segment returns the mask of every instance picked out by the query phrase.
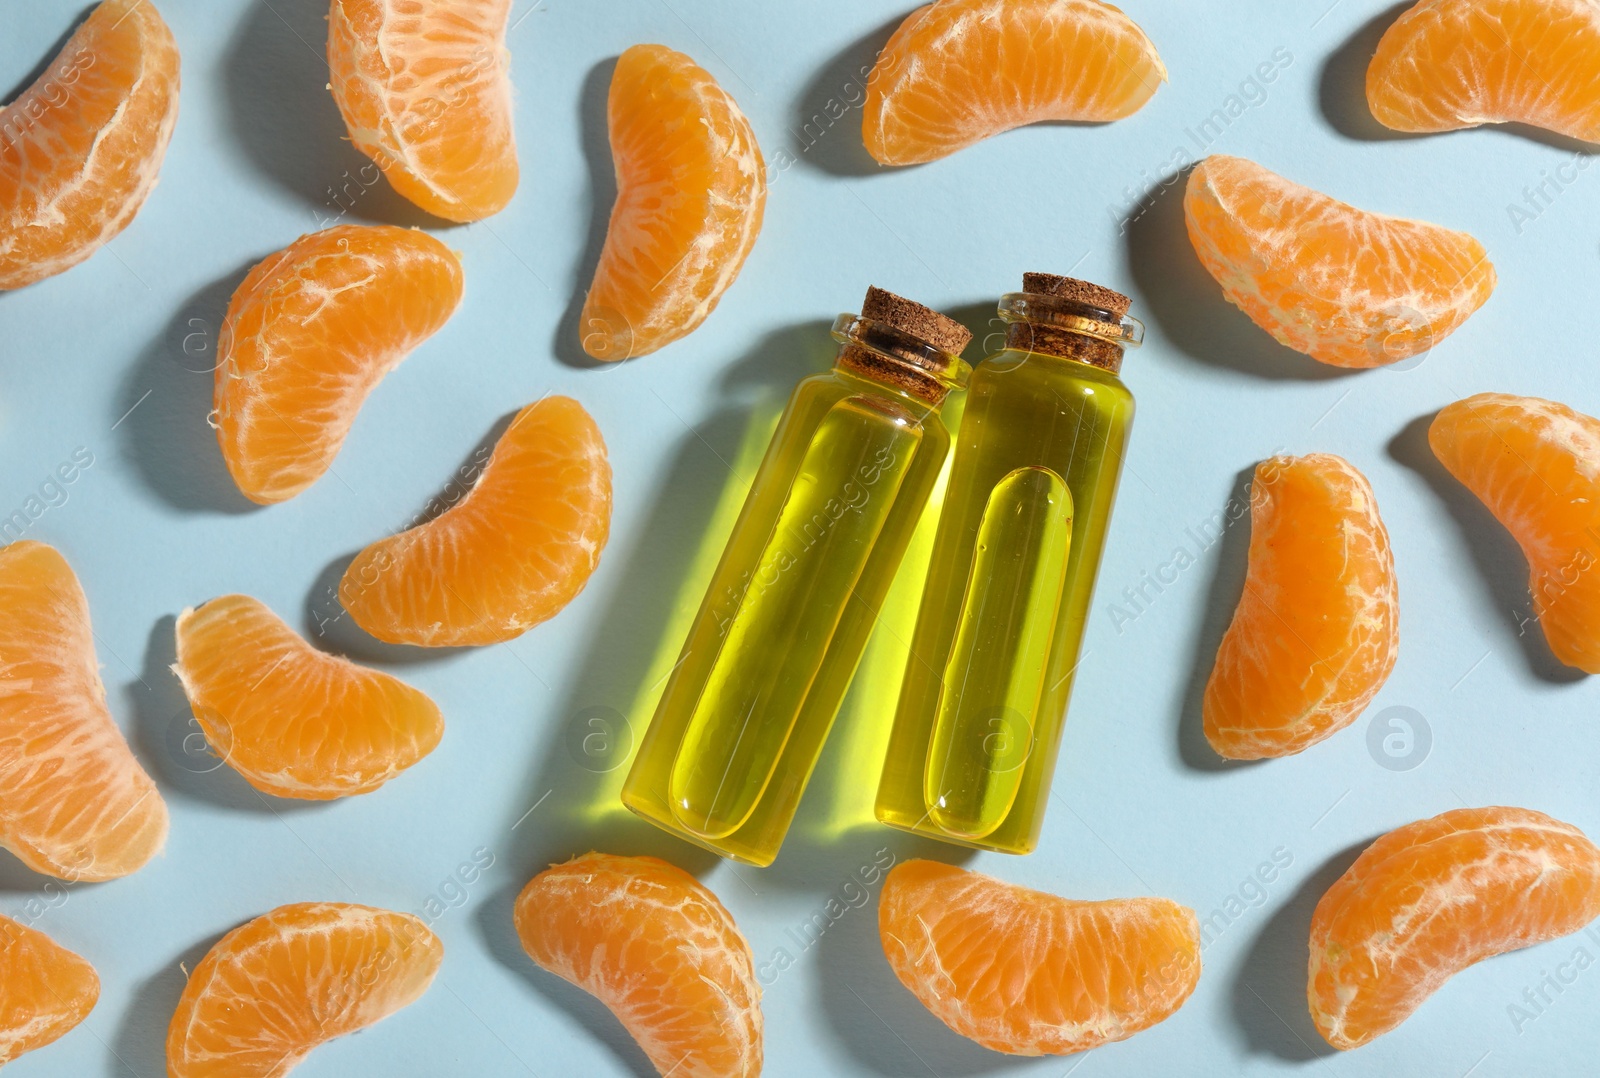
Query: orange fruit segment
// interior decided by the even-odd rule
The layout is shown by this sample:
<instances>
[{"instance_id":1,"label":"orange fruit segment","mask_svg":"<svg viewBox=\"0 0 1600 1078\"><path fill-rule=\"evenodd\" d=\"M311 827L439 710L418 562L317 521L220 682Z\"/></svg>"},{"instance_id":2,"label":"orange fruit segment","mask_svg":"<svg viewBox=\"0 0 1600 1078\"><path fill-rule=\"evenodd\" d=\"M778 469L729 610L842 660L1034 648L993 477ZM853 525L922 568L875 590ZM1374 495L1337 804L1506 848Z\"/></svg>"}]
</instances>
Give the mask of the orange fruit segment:
<instances>
[{"instance_id":1,"label":"orange fruit segment","mask_svg":"<svg viewBox=\"0 0 1600 1078\"><path fill-rule=\"evenodd\" d=\"M1374 697L1394 667L1398 650L1398 590L1388 535L1367 478L1345 460L1329 453L1272 458L1257 465L1251 496L1251 531L1245 589L1221 644L1202 699L1204 735L1217 753L1233 760L1296 754L1350 724Z\"/></svg>"},{"instance_id":2,"label":"orange fruit segment","mask_svg":"<svg viewBox=\"0 0 1600 1078\"><path fill-rule=\"evenodd\" d=\"M168 811L154 783L138 763L109 712L98 666L86 597L65 558L46 544L23 539L0 549L0 715L0 843L35 871L75 882L102 881L124 876L143 866L164 846L168 828Z\"/></svg>"},{"instance_id":3,"label":"orange fruit segment","mask_svg":"<svg viewBox=\"0 0 1600 1078\"><path fill-rule=\"evenodd\" d=\"M443 945L419 918L385 910L343 903L303 903L282 906L226 934L205 956L190 975L169 1026L166 1051L169 1078L281 1078L317 1046L329 1040L367 1027L419 999L433 981L443 958Z\"/></svg>"},{"instance_id":4,"label":"orange fruit segment","mask_svg":"<svg viewBox=\"0 0 1600 1078\"><path fill-rule=\"evenodd\" d=\"M598 998L614 1013L660 1073L677 1078L754 1078L762 1069L763 1023L751 950L731 917L715 895L687 873L654 857L623 857L591 852L541 872L528 883L515 902L514 919L519 940L535 963Z\"/></svg>"},{"instance_id":5,"label":"orange fruit segment","mask_svg":"<svg viewBox=\"0 0 1600 1078\"><path fill-rule=\"evenodd\" d=\"M1491 807L1455 810L1398 828L1373 842L1319 900L1311 922L1308 997L1310 1013L1320 1033L1335 1049L1353 1049L1398 1026L1450 977L1484 958L1573 933L1600 914L1600 851L1578 828L1524 808Z\"/></svg>"},{"instance_id":6,"label":"orange fruit segment","mask_svg":"<svg viewBox=\"0 0 1600 1078\"><path fill-rule=\"evenodd\" d=\"M1394 130L1421 133L1449 131L1487 123L1520 122L1586 141L1600 141L1600 86L1592 76L1600 60L1600 9L1590 0L1423 0L1404 12L1383 35L1366 74L1366 97L1375 119Z\"/></svg>"},{"instance_id":7,"label":"orange fruit segment","mask_svg":"<svg viewBox=\"0 0 1600 1078\"><path fill-rule=\"evenodd\" d=\"M8 1063L23 1054L54 1042L82 1022L96 1005L100 990L99 978L91 964L37 930L0 915L0 982L5 988L0 994L0 1064Z\"/></svg>"},{"instance_id":8,"label":"orange fruit segment","mask_svg":"<svg viewBox=\"0 0 1600 1078\"><path fill-rule=\"evenodd\" d=\"M435 647L490 644L505 641L554 616L581 591L598 564L609 533L611 510L611 471L600 430L582 406L568 397L546 397L522 410L502 436L476 482L464 498L434 519L363 549L344 573L339 588L340 602L366 632L385 642Z\"/></svg>"},{"instance_id":9,"label":"orange fruit segment","mask_svg":"<svg viewBox=\"0 0 1600 1078\"><path fill-rule=\"evenodd\" d=\"M1530 584L1535 612L1553 653L1562 662L1591 674L1600 673L1600 573L1593 571L1600 562L1600 420L1553 401L1485 392L1451 404L1440 411L1429 428L1429 445L1446 469L1476 495L1517 540L1530 566Z\"/></svg>"},{"instance_id":10,"label":"orange fruit segment","mask_svg":"<svg viewBox=\"0 0 1600 1078\"><path fill-rule=\"evenodd\" d=\"M331 0L327 51L331 90L355 146L376 163L399 194L430 213L458 223L476 221L502 210L514 195L519 179L512 119L512 89L505 41L511 0L481 0L455 4L406 0Z\"/></svg>"},{"instance_id":11,"label":"orange fruit segment","mask_svg":"<svg viewBox=\"0 0 1600 1078\"><path fill-rule=\"evenodd\" d=\"M305 236L255 266L233 295L219 337L212 420L230 474L246 497L262 505L284 501L307 489L329 469L367 395L388 372L451 317L463 295L463 273L457 255L426 233L389 226L340 226Z\"/></svg>"},{"instance_id":12,"label":"orange fruit segment","mask_svg":"<svg viewBox=\"0 0 1600 1078\"><path fill-rule=\"evenodd\" d=\"M438 707L426 695L391 676L315 650L261 602L245 595L228 595L183 612L176 623L177 662L174 666L205 736L215 752L257 789L281 797L321 800L371 792L436 748L444 729Z\"/></svg>"},{"instance_id":13,"label":"orange fruit segment","mask_svg":"<svg viewBox=\"0 0 1600 1078\"><path fill-rule=\"evenodd\" d=\"M1026 1056L1070 1054L1129 1037L1172 1016L1193 992L1201 972L1199 923L1193 910L1162 898L1138 898L1094 902L1073 900L1016 886L962 868L925 860L910 860L890 870L879 900L879 933L884 952L897 977L929 1011L957 1033L995 1051Z\"/></svg>"},{"instance_id":14,"label":"orange fruit segment","mask_svg":"<svg viewBox=\"0 0 1600 1078\"><path fill-rule=\"evenodd\" d=\"M1427 352L1455 330L1490 297L1497 277L1482 245L1470 235L1431 224L1364 211L1290 181L1248 160L1215 154L1201 161L1188 178L1184 204L1188 235L1201 262L1222 287L1227 298L1278 341L1327 365L1368 369Z\"/></svg>"},{"instance_id":15,"label":"orange fruit segment","mask_svg":"<svg viewBox=\"0 0 1600 1078\"><path fill-rule=\"evenodd\" d=\"M882 165L909 165L934 161L1003 131L1042 121L1107 122L1128 117L1144 106L1168 76L1157 50L1141 28L1117 7L1094 0L938 0L908 15L888 41L869 76L862 123L865 148Z\"/></svg>"},{"instance_id":16,"label":"orange fruit segment","mask_svg":"<svg viewBox=\"0 0 1600 1078\"><path fill-rule=\"evenodd\" d=\"M768 189L761 153L752 128L732 97L689 57L660 45L635 45L617 60L608 95L608 126L618 190L600 257L580 318L581 344L589 356L611 362L646 355L688 334L702 324L737 277L759 234Z\"/></svg>"},{"instance_id":17,"label":"orange fruit segment","mask_svg":"<svg viewBox=\"0 0 1600 1078\"><path fill-rule=\"evenodd\" d=\"M41 76L17 99L0 111L0 289L16 289L64 271L88 258L129 224L153 188L177 118L180 62L176 42L150 0L104 0L80 26Z\"/></svg>"}]
</instances>

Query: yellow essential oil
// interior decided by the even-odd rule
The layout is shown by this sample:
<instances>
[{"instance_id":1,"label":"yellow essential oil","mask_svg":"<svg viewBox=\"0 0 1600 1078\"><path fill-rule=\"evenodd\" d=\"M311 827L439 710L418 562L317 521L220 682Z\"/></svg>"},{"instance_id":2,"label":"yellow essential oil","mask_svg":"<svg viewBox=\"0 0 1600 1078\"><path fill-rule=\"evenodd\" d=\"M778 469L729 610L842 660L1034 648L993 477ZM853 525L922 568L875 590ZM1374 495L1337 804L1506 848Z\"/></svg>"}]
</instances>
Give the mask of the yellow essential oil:
<instances>
[{"instance_id":1,"label":"yellow essential oil","mask_svg":"<svg viewBox=\"0 0 1600 1078\"><path fill-rule=\"evenodd\" d=\"M963 385L970 369L957 357L971 335L957 323L909 301L872 288L860 316L842 315L833 328L841 347L834 370L801 381L781 419L623 787L623 804L667 830L734 859L765 866L774 860L870 635L878 611L946 459L950 438L938 414L948 394Z\"/></svg>"},{"instance_id":2,"label":"yellow essential oil","mask_svg":"<svg viewBox=\"0 0 1600 1078\"><path fill-rule=\"evenodd\" d=\"M1023 292L1002 297L998 311L1008 325L1005 347L976 366L970 385L877 798L877 819L897 827L956 843L1011 853L1028 853L1037 843L1086 621L1134 411L1133 397L1118 376L1123 350L1142 341L1142 325L1127 316L1128 298L1085 281L1028 273Z\"/></svg>"}]
</instances>

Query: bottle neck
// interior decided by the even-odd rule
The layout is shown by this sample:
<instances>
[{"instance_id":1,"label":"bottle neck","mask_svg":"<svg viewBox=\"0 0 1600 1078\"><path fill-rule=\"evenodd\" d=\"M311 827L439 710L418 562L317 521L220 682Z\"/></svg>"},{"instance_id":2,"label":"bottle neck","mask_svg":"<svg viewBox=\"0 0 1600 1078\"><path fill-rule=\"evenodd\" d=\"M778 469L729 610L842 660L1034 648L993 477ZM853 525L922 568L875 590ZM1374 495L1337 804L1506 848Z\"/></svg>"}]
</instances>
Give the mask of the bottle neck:
<instances>
[{"instance_id":1,"label":"bottle neck","mask_svg":"<svg viewBox=\"0 0 1600 1078\"><path fill-rule=\"evenodd\" d=\"M853 375L912 399L927 407L939 408L950 392L964 387L972 369L965 361L916 336L888 324L846 313L836 320L831 334L841 345L835 367Z\"/></svg>"},{"instance_id":2,"label":"bottle neck","mask_svg":"<svg viewBox=\"0 0 1600 1078\"><path fill-rule=\"evenodd\" d=\"M1114 373L1120 372L1125 350L1143 343L1143 325L1136 319L1063 298L1027 293L1013 293L1001 298L998 315L1008 323L1005 340L1006 348L1076 360Z\"/></svg>"}]
</instances>

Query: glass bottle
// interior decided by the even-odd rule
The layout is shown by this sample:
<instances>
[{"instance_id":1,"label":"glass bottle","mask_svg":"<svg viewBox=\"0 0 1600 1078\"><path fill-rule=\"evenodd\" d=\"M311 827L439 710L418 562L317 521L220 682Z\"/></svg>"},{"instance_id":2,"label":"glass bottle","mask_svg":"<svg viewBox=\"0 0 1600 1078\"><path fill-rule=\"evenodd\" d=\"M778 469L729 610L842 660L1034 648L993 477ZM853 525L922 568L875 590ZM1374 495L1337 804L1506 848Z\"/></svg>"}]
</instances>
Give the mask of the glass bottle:
<instances>
[{"instance_id":1,"label":"glass bottle","mask_svg":"<svg viewBox=\"0 0 1600 1078\"><path fill-rule=\"evenodd\" d=\"M998 312L1007 325L1004 349L977 364L970 386L875 806L879 821L962 845L1021 854L1036 845L1134 409L1133 397L1118 375L1124 350L1142 342L1143 325L1128 316L1129 298L1088 282L1042 274L1025 274L1023 292L1002 296Z\"/></svg>"},{"instance_id":2,"label":"glass bottle","mask_svg":"<svg viewBox=\"0 0 1600 1078\"><path fill-rule=\"evenodd\" d=\"M938 414L949 392L963 386L971 369L958 357L971 335L958 322L874 287L868 291L861 316L841 315L832 330L841 347L833 370L805 379L794 389L623 787L624 805L669 831L736 860L763 866L774 860L865 646L878 611L948 453L950 438Z\"/></svg>"}]
</instances>

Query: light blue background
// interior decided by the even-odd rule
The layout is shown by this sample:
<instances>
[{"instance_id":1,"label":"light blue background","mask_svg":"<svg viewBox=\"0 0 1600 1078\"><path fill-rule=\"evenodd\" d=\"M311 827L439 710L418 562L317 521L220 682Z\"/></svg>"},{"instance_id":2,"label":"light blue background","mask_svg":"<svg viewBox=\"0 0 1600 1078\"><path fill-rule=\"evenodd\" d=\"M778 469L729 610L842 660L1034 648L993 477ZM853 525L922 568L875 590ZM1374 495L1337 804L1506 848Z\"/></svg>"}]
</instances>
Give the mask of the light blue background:
<instances>
[{"instance_id":1,"label":"light blue background","mask_svg":"<svg viewBox=\"0 0 1600 1078\"><path fill-rule=\"evenodd\" d=\"M481 848L495 865L433 924L448 949L442 976L422 1001L374 1029L317 1050L297 1074L328 1075L630 1075L650 1071L604 1008L526 961L510 930L510 901L535 870L589 848L662 854L697 872L731 908L763 964L784 947L796 961L766 989L768 1075L1474 1074L1587 1073L1600 1047L1600 968L1585 972L1519 1033L1507 1008L1579 946L1600 958L1600 941L1581 936L1490 961L1455 978L1397 1031L1349 1055L1327 1054L1304 1013L1305 934L1315 900L1361 845L1390 827L1461 805L1526 804L1599 833L1594 687L1556 669L1529 618L1524 565L1509 538L1431 462L1425 420L1444 403L1483 389L1548 396L1600 413L1596 168L1518 231L1507 208L1574 153L1554 140L1492 129L1412 140L1376 137L1359 95L1364 62L1393 10L1367 0L1131 2L1173 79L1132 119L1105 127L1047 126L1011 133L924 168L882 172L863 156L855 110L813 141L801 125L847 89L911 4L852 0L517 0L511 37L523 186L508 210L479 225L443 229L378 185L356 199L344 220L423 223L463 253L468 291L459 314L373 393L331 475L287 505L251 511L230 487L208 427L209 350L228 296L248 265L340 214L329 192L359 168L327 91L320 0L161 0L184 57L181 119L157 189L129 230L84 266L0 300L0 515L8 514L80 445L96 462L28 532L65 552L89 593L112 708L173 810L167 853L126 881L73 888L30 915L44 881L4 858L0 904L91 959L104 979L101 1004L79 1030L15 1064L8 1076L161 1075L164 1032L185 973L223 931L280 903L329 898L417 911ZM883 848L899 858L936 851L873 825L819 839L864 796L860 782L815 787L783 857L768 871L725 865L604 808L607 777L582 769L568 745L586 707L632 707L693 550L737 452L744 416L832 354L823 326L873 282L985 324L983 310L1031 269L1074 273L1130 291L1150 337L1124 371L1141 407L1043 842L1035 856L969 862L1006 879L1084 898L1159 893L1210 914L1279 849L1291 868L1205 948L1201 986L1175 1018L1129 1041L1074 1058L1028 1061L987 1053L943 1029L891 976L877 943L873 903L849 910L805 951L791 936ZM324 643L402 674L441 703L449 728L438 751L376 794L320 806L262 800L230 772L183 754L186 708L169 664L174 614L225 591L255 594L310 633L348 556L410 520L507 413L550 391L581 399L608 438L616 485L613 537L590 587L557 619L506 645L465 653L396 656L337 624ZM1237 527L1120 633L1108 606L1242 490L1242 472L1273 451L1342 453L1369 475L1390 529L1401 583L1403 642L1396 672L1360 722L1300 757L1222 770L1197 734L1197 694L1240 585L1247 528ZM1206 150L1241 154L1357 205L1466 229L1486 243L1501 277L1491 302L1419 365L1342 376L1280 348L1225 303L1188 248L1171 162L1202 150L1189 135L1281 47L1293 60ZM608 60L635 42L661 42L692 54L739 99L776 169L763 233L742 275L702 330L646 360L600 371L576 363L571 315L590 274L611 186L602 120ZM82 12L79 0L0 0L0 87L21 83ZM1431 756L1405 773L1378 766L1366 740L1372 717L1396 705L1419 711L1432 730ZM846 766L848 717L819 775Z\"/></svg>"}]
</instances>

